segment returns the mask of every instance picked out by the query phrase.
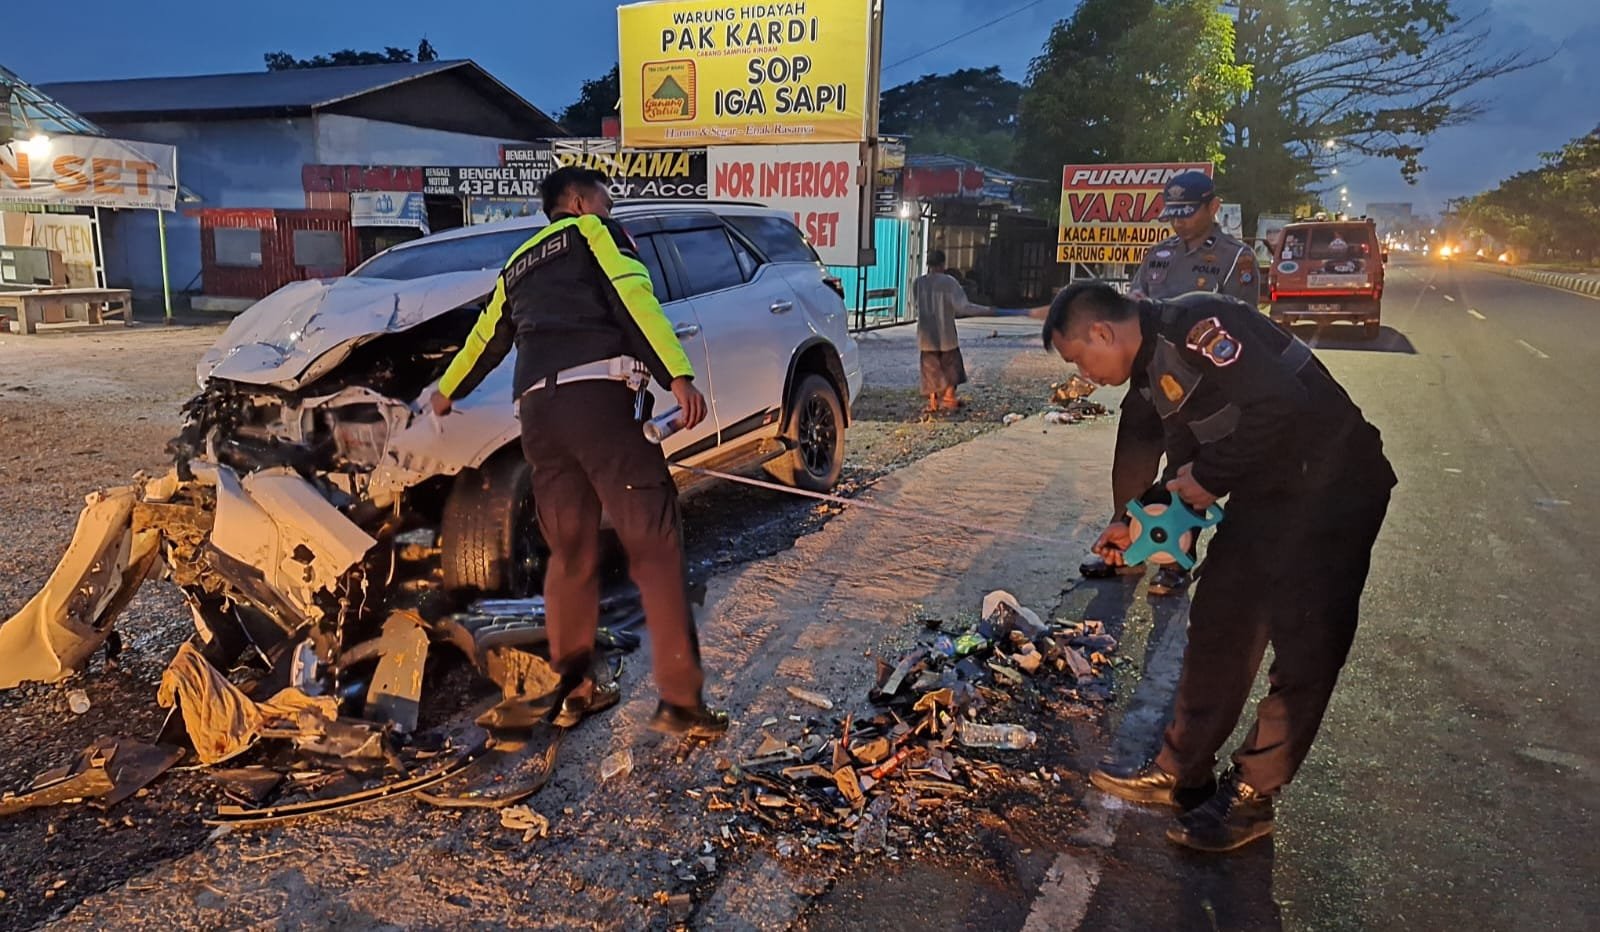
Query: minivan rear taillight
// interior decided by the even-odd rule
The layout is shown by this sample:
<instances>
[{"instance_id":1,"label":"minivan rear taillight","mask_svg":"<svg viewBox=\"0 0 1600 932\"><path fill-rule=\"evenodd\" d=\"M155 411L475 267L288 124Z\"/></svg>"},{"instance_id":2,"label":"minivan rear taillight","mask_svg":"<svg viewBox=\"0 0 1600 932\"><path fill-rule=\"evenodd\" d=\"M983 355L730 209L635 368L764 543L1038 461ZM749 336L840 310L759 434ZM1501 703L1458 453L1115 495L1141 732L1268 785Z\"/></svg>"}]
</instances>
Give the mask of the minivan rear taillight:
<instances>
[{"instance_id":1,"label":"minivan rear taillight","mask_svg":"<svg viewBox=\"0 0 1600 932\"><path fill-rule=\"evenodd\" d=\"M842 280L832 275L824 276L823 282L831 289L838 294L842 301L845 299L845 291Z\"/></svg>"}]
</instances>

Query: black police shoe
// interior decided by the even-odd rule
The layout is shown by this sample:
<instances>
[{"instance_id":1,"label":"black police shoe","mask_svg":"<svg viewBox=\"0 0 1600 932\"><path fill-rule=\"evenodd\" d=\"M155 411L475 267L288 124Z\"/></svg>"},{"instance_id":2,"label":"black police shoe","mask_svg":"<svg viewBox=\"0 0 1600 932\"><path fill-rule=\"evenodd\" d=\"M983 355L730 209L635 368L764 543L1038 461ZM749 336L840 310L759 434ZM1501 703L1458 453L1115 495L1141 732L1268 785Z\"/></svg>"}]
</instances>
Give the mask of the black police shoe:
<instances>
[{"instance_id":1,"label":"black police shoe","mask_svg":"<svg viewBox=\"0 0 1600 932\"><path fill-rule=\"evenodd\" d=\"M703 703L694 707L679 706L660 701L656 712L648 725L651 729L662 733L687 737L712 739L721 737L729 728L730 718L727 712L710 708Z\"/></svg>"},{"instance_id":2,"label":"black police shoe","mask_svg":"<svg viewBox=\"0 0 1600 932\"><path fill-rule=\"evenodd\" d=\"M1216 791L1216 781L1212 779L1197 787L1180 787L1177 777L1163 770L1153 762L1148 762L1130 772L1118 772L1106 767L1098 767L1090 773L1090 783L1105 793L1136 804L1169 806L1186 809L1210 797Z\"/></svg>"},{"instance_id":3,"label":"black police shoe","mask_svg":"<svg viewBox=\"0 0 1600 932\"><path fill-rule=\"evenodd\" d=\"M563 698L552 720L555 727L570 728L575 726L585 717L615 706L620 700L620 686L616 681L596 682L587 694L573 694Z\"/></svg>"},{"instance_id":4,"label":"black police shoe","mask_svg":"<svg viewBox=\"0 0 1600 932\"><path fill-rule=\"evenodd\" d=\"M1187 587L1191 580L1190 572L1174 565L1163 565L1157 571L1148 588L1148 594L1156 596L1166 596L1180 592Z\"/></svg>"},{"instance_id":5,"label":"black police shoe","mask_svg":"<svg viewBox=\"0 0 1600 932\"><path fill-rule=\"evenodd\" d=\"M1273 800L1271 796L1261 794L1240 779L1236 771L1230 770L1224 777L1216 794L1196 808L1178 817L1166 834L1169 840L1179 845L1204 852L1224 852L1234 850L1272 833L1274 829Z\"/></svg>"},{"instance_id":6,"label":"black police shoe","mask_svg":"<svg viewBox=\"0 0 1600 932\"><path fill-rule=\"evenodd\" d=\"M1080 574L1086 578L1095 579L1102 579L1122 575L1142 575L1145 571L1143 565L1124 565L1112 566L1099 557L1094 557L1079 566Z\"/></svg>"}]
</instances>

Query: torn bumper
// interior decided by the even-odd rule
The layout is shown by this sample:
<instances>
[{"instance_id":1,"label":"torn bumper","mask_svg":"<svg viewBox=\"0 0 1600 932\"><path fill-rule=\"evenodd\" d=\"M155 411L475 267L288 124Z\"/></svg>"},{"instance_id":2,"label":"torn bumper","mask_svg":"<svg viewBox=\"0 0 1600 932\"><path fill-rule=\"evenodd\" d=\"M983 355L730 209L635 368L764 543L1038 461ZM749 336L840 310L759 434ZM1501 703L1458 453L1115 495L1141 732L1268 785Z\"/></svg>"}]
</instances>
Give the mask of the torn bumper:
<instances>
[{"instance_id":1,"label":"torn bumper","mask_svg":"<svg viewBox=\"0 0 1600 932\"><path fill-rule=\"evenodd\" d=\"M8 689L29 681L56 682L78 669L110 635L111 623L152 568L160 535L153 529L134 529L133 515L140 498L140 489L130 486L91 494L63 559L39 593L0 627L0 689Z\"/></svg>"},{"instance_id":2,"label":"torn bumper","mask_svg":"<svg viewBox=\"0 0 1600 932\"><path fill-rule=\"evenodd\" d=\"M0 625L0 690L31 681L57 682L80 668L111 633L113 621L149 574L157 558L164 555L170 575L187 589L199 588L233 601L256 605L290 635L325 614L320 604L377 542L334 507L314 486L289 470L266 470L241 478L226 466L192 463L193 480L181 480L175 471L157 481L90 494L67 552L43 588L22 610Z\"/></svg>"}]
</instances>

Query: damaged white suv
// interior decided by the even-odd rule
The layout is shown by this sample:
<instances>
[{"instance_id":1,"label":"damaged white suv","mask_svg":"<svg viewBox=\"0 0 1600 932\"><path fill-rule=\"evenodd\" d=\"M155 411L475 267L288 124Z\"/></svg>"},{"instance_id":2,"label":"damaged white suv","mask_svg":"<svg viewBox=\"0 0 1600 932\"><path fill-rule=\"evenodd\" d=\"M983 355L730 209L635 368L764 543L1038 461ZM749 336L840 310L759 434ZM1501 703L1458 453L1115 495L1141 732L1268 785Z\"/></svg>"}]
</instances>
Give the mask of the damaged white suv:
<instances>
[{"instance_id":1,"label":"damaged white suv","mask_svg":"<svg viewBox=\"0 0 1600 932\"><path fill-rule=\"evenodd\" d=\"M198 365L201 392L186 405L171 475L92 497L73 544L45 591L0 630L0 655L37 657L0 671L0 689L26 679L55 680L85 660L108 633L113 616L159 559L191 603L202 643L254 644L267 653L311 642L324 665L423 595L526 595L538 585L541 552L511 392L514 354L447 418L434 418L422 403L469 332L507 257L545 222L533 216L442 233L386 250L341 279L292 283L257 303L234 322ZM665 450L671 462L733 471L762 465L781 481L813 490L829 489L839 478L850 406L863 380L840 289L786 213L750 204L625 203L613 213L636 240L663 306L694 365L710 410L702 425L667 438Z\"/></svg>"}]
</instances>

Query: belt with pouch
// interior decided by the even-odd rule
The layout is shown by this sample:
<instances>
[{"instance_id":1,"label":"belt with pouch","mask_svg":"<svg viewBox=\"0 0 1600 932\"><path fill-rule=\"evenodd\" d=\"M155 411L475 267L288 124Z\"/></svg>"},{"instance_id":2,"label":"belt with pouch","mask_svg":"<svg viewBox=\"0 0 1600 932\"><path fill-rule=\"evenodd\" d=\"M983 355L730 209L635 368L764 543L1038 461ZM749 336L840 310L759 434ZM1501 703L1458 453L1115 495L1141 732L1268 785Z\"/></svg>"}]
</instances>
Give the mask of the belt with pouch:
<instances>
[{"instance_id":1,"label":"belt with pouch","mask_svg":"<svg viewBox=\"0 0 1600 932\"><path fill-rule=\"evenodd\" d=\"M648 371L644 364L633 357L622 355L568 368L537 380L524 391L523 395L551 386L590 380L609 380L626 382L630 388L637 390L648 382Z\"/></svg>"}]
</instances>

